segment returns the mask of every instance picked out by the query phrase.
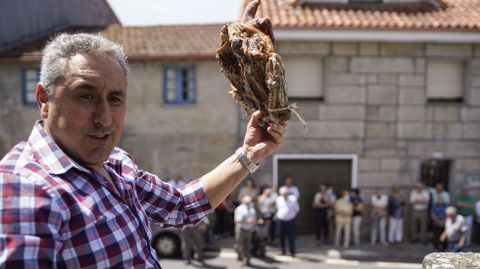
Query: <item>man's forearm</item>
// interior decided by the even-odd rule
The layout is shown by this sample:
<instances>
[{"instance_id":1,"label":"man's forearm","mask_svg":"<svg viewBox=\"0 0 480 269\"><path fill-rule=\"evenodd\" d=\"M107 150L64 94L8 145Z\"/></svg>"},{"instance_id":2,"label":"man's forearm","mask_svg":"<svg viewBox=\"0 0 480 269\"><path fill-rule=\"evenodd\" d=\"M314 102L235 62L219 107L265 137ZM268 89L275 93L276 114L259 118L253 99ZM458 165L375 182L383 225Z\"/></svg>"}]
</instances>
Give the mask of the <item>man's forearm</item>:
<instances>
[{"instance_id":1,"label":"man's forearm","mask_svg":"<svg viewBox=\"0 0 480 269\"><path fill-rule=\"evenodd\" d=\"M248 174L249 170L241 163L236 153L227 159L214 169L202 177L201 180L206 194L212 207L215 207L223 201L238 185ZM271 124L266 129L258 126L259 121L262 115L261 111L256 111L252 115L248 124L244 142L242 146L246 159L251 161L253 164L257 164L272 153L279 148L283 140L284 126L276 124Z\"/></svg>"},{"instance_id":2,"label":"man's forearm","mask_svg":"<svg viewBox=\"0 0 480 269\"><path fill-rule=\"evenodd\" d=\"M236 155L232 155L210 172L203 176L201 179L205 192L209 200L211 206L214 208L220 204L239 184L249 173L247 169L240 163Z\"/></svg>"}]
</instances>

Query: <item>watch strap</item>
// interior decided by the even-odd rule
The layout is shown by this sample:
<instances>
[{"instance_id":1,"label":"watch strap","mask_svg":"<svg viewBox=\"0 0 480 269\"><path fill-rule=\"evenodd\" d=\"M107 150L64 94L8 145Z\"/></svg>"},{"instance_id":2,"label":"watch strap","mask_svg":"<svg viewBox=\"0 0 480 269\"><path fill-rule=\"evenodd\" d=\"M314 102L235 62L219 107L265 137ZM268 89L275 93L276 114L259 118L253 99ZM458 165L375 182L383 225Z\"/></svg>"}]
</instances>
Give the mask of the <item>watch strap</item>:
<instances>
[{"instance_id":1,"label":"watch strap","mask_svg":"<svg viewBox=\"0 0 480 269\"><path fill-rule=\"evenodd\" d=\"M241 146L235 152L235 154L237 157L239 161L244 167L248 169L249 173L254 173L259 167L260 166L256 164L249 158L248 157L246 153Z\"/></svg>"}]
</instances>

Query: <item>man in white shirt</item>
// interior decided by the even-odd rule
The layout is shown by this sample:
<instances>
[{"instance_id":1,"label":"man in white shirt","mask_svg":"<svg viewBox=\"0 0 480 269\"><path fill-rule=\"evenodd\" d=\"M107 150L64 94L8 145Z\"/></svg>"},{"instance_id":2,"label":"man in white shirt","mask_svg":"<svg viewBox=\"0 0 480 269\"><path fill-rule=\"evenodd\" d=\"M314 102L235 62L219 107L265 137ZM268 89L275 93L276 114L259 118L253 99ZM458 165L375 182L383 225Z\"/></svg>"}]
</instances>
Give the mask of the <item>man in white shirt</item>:
<instances>
[{"instance_id":1,"label":"man in white shirt","mask_svg":"<svg viewBox=\"0 0 480 269\"><path fill-rule=\"evenodd\" d=\"M446 209L447 220L446 218L445 228L444 232L440 235L440 241L448 240L450 252L460 252L463 248L465 244L466 232L468 228L465 224L465 221L462 215L457 214L456 207L451 206Z\"/></svg>"},{"instance_id":2,"label":"man in white shirt","mask_svg":"<svg viewBox=\"0 0 480 269\"><path fill-rule=\"evenodd\" d=\"M249 265L250 263L250 251L252 239L252 234L254 230L257 221L256 216L256 212L250 196L246 195L242 197L241 204L235 209L234 214L234 220L236 225L235 230L236 247L239 258L242 262L242 266Z\"/></svg>"},{"instance_id":3,"label":"man in white shirt","mask_svg":"<svg viewBox=\"0 0 480 269\"><path fill-rule=\"evenodd\" d=\"M285 236L288 236L290 252L292 256L295 256L295 239L296 227L295 218L300 208L296 197L290 194L288 189L286 186L282 186L279 190L279 196L276 200L276 217L279 222L280 232L279 230L280 242L282 251L282 255L286 255L285 242Z\"/></svg>"},{"instance_id":4,"label":"man in white shirt","mask_svg":"<svg viewBox=\"0 0 480 269\"><path fill-rule=\"evenodd\" d=\"M428 205L430 201L430 194L425 185L422 181L418 181L415 188L411 191L409 199L413 209L412 213L411 226L411 234L412 232L411 242L416 242L419 238L425 245L426 241L427 230L428 212ZM417 225L418 223L420 228L419 230Z\"/></svg>"},{"instance_id":5,"label":"man in white shirt","mask_svg":"<svg viewBox=\"0 0 480 269\"><path fill-rule=\"evenodd\" d=\"M372 245L376 244L378 229L380 236L380 242L384 245L388 245L386 238L386 226L388 211L387 212L388 202L388 196L383 193L383 189L380 187L376 187L375 194L371 196L372 210L371 219L372 217L371 236L371 243Z\"/></svg>"}]
</instances>

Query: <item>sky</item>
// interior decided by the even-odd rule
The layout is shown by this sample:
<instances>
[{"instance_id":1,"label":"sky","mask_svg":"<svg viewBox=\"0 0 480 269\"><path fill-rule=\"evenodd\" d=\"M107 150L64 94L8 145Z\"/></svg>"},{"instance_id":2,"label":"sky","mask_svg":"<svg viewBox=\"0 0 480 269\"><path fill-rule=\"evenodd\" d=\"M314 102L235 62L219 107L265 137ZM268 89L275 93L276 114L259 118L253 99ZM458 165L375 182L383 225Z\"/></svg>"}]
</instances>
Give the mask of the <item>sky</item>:
<instances>
[{"instance_id":1,"label":"sky","mask_svg":"<svg viewBox=\"0 0 480 269\"><path fill-rule=\"evenodd\" d=\"M166 24L180 24L203 23L220 23L237 20L241 0L107 0L121 22L125 26L151 25Z\"/></svg>"}]
</instances>

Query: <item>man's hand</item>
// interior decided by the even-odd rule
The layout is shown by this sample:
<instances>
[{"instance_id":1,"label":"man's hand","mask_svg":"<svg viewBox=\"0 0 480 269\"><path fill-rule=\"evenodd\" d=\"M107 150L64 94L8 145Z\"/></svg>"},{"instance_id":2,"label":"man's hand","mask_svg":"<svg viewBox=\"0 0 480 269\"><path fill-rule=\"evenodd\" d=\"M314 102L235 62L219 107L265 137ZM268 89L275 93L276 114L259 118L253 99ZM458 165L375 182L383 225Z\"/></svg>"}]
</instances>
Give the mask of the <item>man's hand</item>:
<instances>
[{"instance_id":1,"label":"man's hand","mask_svg":"<svg viewBox=\"0 0 480 269\"><path fill-rule=\"evenodd\" d=\"M263 114L259 111L255 111L252 115L248 124L243 146L243 148L247 154L247 155L254 163L258 163L278 149L281 145L283 141L283 137L285 129L284 126L277 124L270 124L266 129L258 125L260 119Z\"/></svg>"},{"instance_id":2,"label":"man's hand","mask_svg":"<svg viewBox=\"0 0 480 269\"><path fill-rule=\"evenodd\" d=\"M446 236L447 236L446 232L443 232L440 236L440 238L439 238L441 242L444 242L446 240Z\"/></svg>"}]
</instances>

